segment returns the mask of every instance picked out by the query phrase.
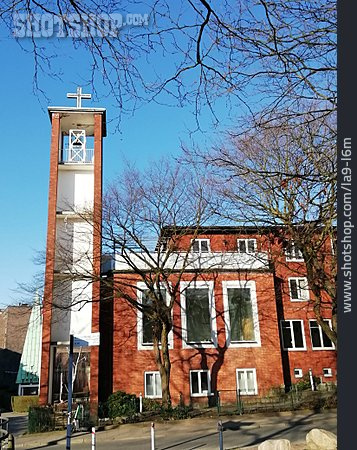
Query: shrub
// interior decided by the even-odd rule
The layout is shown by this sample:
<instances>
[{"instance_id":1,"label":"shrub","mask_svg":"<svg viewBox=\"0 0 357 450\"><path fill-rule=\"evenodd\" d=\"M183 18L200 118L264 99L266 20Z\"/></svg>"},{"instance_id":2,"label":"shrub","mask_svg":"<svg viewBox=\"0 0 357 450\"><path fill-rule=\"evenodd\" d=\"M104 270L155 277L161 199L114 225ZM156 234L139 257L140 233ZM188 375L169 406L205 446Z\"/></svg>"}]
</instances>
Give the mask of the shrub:
<instances>
[{"instance_id":1,"label":"shrub","mask_svg":"<svg viewBox=\"0 0 357 450\"><path fill-rule=\"evenodd\" d=\"M33 433L40 432L50 431L54 430L54 413L52 407L44 406L46 407L32 406L29 407L28 424L28 429L29 433Z\"/></svg>"},{"instance_id":2,"label":"shrub","mask_svg":"<svg viewBox=\"0 0 357 450\"><path fill-rule=\"evenodd\" d=\"M335 392L333 393L325 399L325 402L323 407L328 409L331 408L337 408L337 393Z\"/></svg>"},{"instance_id":3,"label":"shrub","mask_svg":"<svg viewBox=\"0 0 357 450\"><path fill-rule=\"evenodd\" d=\"M159 412L162 410L162 406L160 402L156 400L148 398L143 398L143 411L155 412Z\"/></svg>"},{"instance_id":4,"label":"shrub","mask_svg":"<svg viewBox=\"0 0 357 450\"><path fill-rule=\"evenodd\" d=\"M178 420L187 419L189 416L190 407L181 405L179 405L175 407L162 408L160 416L165 420Z\"/></svg>"},{"instance_id":5,"label":"shrub","mask_svg":"<svg viewBox=\"0 0 357 450\"><path fill-rule=\"evenodd\" d=\"M121 416L125 416L132 417L137 413L138 409L138 403L139 399L135 395L126 393L121 391L117 391L109 396L108 401L107 399L108 414L110 418L120 417Z\"/></svg>"},{"instance_id":6,"label":"shrub","mask_svg":"<svg viewBox=\"0 0 357 450\"><path fill-rule=\"evenodd\" d=\"M299 390L311 390L311 386L309 373L306 373L301 380L297 383L295 385L298 391ZM313 376L313 380L316 388L321 382L321 381L319 377Z\"/></svg>"}]
</instances>

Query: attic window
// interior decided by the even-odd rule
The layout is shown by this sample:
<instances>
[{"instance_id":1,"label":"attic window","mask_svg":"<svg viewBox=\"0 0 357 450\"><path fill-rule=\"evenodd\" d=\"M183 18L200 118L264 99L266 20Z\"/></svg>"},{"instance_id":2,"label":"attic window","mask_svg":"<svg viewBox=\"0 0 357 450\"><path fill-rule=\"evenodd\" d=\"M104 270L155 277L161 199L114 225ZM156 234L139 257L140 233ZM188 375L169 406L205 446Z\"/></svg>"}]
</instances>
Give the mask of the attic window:
<instances>
[{"instance_id":1,"label":"attic window","mask_svg":"<svg viewBox=\"0 0 357 450\"><path fill-rule=\"evenodd\" d=\"M206 253L210 251L210 243L209 239L195 239L191 241L192 248L191 246L191 248L193 253Z\"/></svg>"},{"instance_id":2,"label":"attic window","mask_svg":"<svg viewBox=\"0 0 357 450\"><path fill-rule=\"evenodd\" d=\"M255 253L256 251L256 239L238 239L237 242L238 252L241 253Z\"/></svg>"}]
</instances>

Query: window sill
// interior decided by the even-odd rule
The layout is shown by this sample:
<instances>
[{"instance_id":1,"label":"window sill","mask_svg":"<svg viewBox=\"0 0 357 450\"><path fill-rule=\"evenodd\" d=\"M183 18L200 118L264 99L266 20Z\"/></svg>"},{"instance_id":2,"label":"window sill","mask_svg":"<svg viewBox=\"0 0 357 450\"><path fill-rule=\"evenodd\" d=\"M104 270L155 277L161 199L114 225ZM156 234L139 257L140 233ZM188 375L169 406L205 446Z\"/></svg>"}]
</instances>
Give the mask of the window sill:
<instances>
[{"instance_id":1,"label":"window sill","mask_svg":"<svg viewBox=\"0 0 357 450\"><path fill-rule=\"evenodd\" d=\"M153 344L141 344L143 343L139 344L138 345L137 349L140 350L154 350L154 348ZM169 350L173 349L173 346L170 342L168 345ZM161 343L159 347L161 348Z\"/></svg>"},{"instance_id":2,"label":"window sill","mask_svg":"<svg viewBox=\"0 0 357 450\"><path fill-rule=\"evenodd\" d=\"M182 341L182 348L185 349L205 348L216 348L216 344L213 342L202 342L196 343Z\"/></svg>"},{"instance_id":3,"label":"window sill","mask_svg":"<svg viewBox=\"0 0 357 450\"><path fill-rule=\"evenodd\" d=\"M211 393L207 393L193 394L192 394L191 392L190 396L194 398L198 398L211 397L215 394Z\"/></svg>"},{"instance_id":4,"label":"window sill","mask_svg":"<svg viewBox=\"0 0 357 450\"><path fill-rule=\"evenodd\" d=\"M305 351L307 350L306 346L305 348L283 348L284 351Z\"/></svg>"},{"instance_id":5,"label":"window sill","mask_svg":"<svg viewBox=\"0 0 357 450\"><path fill-rule=\"evenodd\" d=\"M333 350L331 351L335 350L335 347L330 347L326 348L322 347L312 347L312 350L315 351L329 351Z\"/></svg>"}]
</instances>

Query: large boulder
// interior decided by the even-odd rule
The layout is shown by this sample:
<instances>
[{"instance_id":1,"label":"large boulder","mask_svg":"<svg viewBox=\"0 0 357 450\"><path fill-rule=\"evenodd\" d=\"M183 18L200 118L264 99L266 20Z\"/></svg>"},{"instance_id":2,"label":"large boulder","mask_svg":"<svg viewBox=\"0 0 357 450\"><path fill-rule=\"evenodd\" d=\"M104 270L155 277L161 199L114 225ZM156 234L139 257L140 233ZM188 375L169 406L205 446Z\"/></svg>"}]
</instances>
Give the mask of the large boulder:
<instances>
[{"instance_id":1,"label":"large boulder","mask_svg":"<svg viewBox=\"0 0 357 450\"><path fill-rule=\"evenodd\" d=\"M280 439L278 440L268 440L262 443L258 446L258 450L291 450L291 445L289 440L284 439Z\"/></svg>"},{"instance_id":2,"label":"large boulder","mask_svg":"<svg viewBox=\"0 0 357 450\"><path fill-rule=\"evenodd\" d=\"M306 438L307 450L337 450L337 437L334 433L327 431L323 429L316 429L312 429L307 435Z\"/></svg>"}]
</instances>

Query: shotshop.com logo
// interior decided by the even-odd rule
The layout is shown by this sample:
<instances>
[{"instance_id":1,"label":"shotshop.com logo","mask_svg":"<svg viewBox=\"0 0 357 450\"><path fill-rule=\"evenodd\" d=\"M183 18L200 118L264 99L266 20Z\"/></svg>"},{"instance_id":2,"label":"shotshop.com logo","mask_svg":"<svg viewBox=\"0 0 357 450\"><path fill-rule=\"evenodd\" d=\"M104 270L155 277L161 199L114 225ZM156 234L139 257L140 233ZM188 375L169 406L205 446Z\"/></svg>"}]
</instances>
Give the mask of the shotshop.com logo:
<instances>
[{"instance_id":1,"label":"shotshop.com logo","mask_svg":"<svg viewBox=\"0 0 357 450\"><path fill-rule=\"evenodd\" d=\"M61 16L52 14L35 14L17 13L13 15L13 36L17 38L68 38L87 38L117 37L120 31L124 27L133 27L148 26L149 22L149 14L140 14L136 13L123 15L119 13L93 15L91 14L70 14Z\"/></svg>"}]
</instances>

